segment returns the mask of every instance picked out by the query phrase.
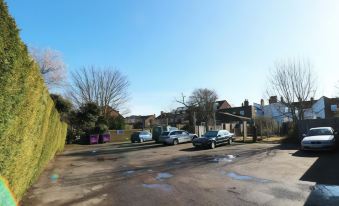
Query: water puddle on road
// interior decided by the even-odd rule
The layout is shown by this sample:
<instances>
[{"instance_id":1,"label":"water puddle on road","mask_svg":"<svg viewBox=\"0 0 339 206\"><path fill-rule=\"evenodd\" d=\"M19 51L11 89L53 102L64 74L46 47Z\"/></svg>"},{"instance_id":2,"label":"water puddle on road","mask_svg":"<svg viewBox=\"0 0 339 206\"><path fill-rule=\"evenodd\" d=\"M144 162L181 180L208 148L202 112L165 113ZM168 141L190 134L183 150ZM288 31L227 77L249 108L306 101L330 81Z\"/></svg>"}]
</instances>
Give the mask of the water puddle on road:
<instances>
[{"instance_id":1,"label":"water puddle on road","mask_svg":"<svg viewBox=\"0 0 339 206\"><path fill-rule=\"evenodd\" d=\"M130 175L136 172L133 170L129 170L123 173L125 175Z\"/></svg>"},{"instance_id":2,"label":"water puddle on road","mask_svg":"<svg viewBox=\"0 0 339 206\"><path fill-rule=\"evenodd\" d=\"M227 173L223 171L221 172L223 173L221 174L226 175L231 178L235 180L248 181L252 181L260 183L268 183L272 182L271 180L263 179L251 176L243 175L238 174L234 172L229 172Z\"/></svg>"},{"instance_id":3,"label":"water puddle on road","mask_svg":"<svg viewBox=\"0 0 339 206\"><path fill-rule=\"evenodd\" d=\"M163 191L168 192L172 191L173 187L171 185L167 184L143 184L141 185L145 188L152 189L159 189Z\"/></svg>"},{"instance_id":4,"label":"water puddle on road","mask_svg":"<svg viewBox=\"0 0 339 206\"><path fill-rule=\"evenodd\" d=\"M227 156L222 156L216 157L210 161L213 161L211 162L224 163L229 163L233 161L236 157L235 155L225 155Z\"/></svg>"},{"instance_id":5,"label":"water puddle on road","mask_svg":"<svg viewBox=\"0 0 339 206\"><path fill-rule=\"evenodd\" d=\"M164 173L166 172L162 173L158 173L157 177L156 178L157 180L164 181L162 180L167 179L173 177L173 175L169 173Z\"/></svg>"},{"instance_id":6,"label":"water puddle on road","mask_svg":"<svg viewBox=\"0 0 339 206\"><path fill-rule=\"evenodd\" d=\"M327 199L334 197L339 197L339 186L333 185L328 185L318 184L313 187L312 188L313 192L319 195L321 195L325 197Z\"/></svg>"},{"instance_id":7,"label":"water puddle on road","mask_svg":"<svg viewBox=\"0 0 339 206\"><path fill-rule=\"evenodd\" d=\"M311 192L309 196L305 205L321 205L319 204L320 202L322 206L323 205L335 206L339 205L339 186L337 185L333 185L315 184L317 185L311 187Z\"/></svg>"}]
</instances>

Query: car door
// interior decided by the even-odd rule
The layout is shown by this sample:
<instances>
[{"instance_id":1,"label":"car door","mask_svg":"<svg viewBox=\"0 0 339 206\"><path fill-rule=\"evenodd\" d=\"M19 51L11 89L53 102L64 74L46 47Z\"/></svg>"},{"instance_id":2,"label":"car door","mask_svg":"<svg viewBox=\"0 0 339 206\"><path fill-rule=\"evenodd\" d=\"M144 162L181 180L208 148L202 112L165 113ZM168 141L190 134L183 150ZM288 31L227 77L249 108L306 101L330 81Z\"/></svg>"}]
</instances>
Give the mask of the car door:
<instances>
[{"instance_id":1,"label":"car door","mask_svg":"<svg viewBox=\"0 0 339 206\"><path fill-rule=\"evenodd\" d=\"M142 138L145 142L147 140L145 134L145 132L143 130L141 133L140 131L139 137Z\"/></svg>"},{"instance_id":2,"label":"car door","mask_svg":"<svg viewBox=\"0 0 339 206\"><path fill-rule=\"evenodd\" d=\"M230 137L230 133L227 131L225 131L225 142L229 142L228 141Z\"/></svg>"},{"instance_id":3,"label":"car door","mask_svg":"<svg viewBox=\"0 0 339 206\"><path fill-rule=\"evenodd\" d=\"M151 134L147 131L145 131L144 134L144 138L146 141L150 141L151 140L150 135Z\"/></svg>"},{"instance_id":4,"label":"car door","mask_svg":"<svg viewBox=\"0 0 339 206\"><path fill-rule=\"evenodd\" d=\"M185 142L190 142L191 140L191 138L188 132L184 131L182 133L183 138Z\"/></svg>"},{"instance_id":5,"label":"car door","mask_svg":"<svg viewBox=\"0 0 339 206\"><path fill-rule=\"evenodd\" d=\"M170 132L170 137L171 139L175 139L179 137L178 136L177 133L178 135L177 131L174 131ZM179 139L178 140L179 142Z\"/></svg>"},{"instance_id":6,"label":"car door","mask_svg":"<svg viewBox=\"0 0 339 206\"><path fill-rule=\"evenodd\" d=\"M149 141L153 140L152 139L152 135L149 131L148 133Z\"/></svg>"},{"instance_id":7,"label":"car door","mask_svg":"<svg viewBox=\"0 0 339 206\"><path fill-rule=\"evenodd\" d=\"M223 140L222 133L220 130L217 134L216 141L217 144L222 144Z\"/></svg>"},{"instance_id":8,"label":"car door","mask_svg":"<svg viewBox=\"0 0 339 206\"><path fill-rule=\"evenodd\" d=\"M224 131L219 132L221 133L221 142L220 140L221 144L224 144L227 140L226 132Z\"/></svg>"},{"instance_id":9,"label":"car door","mask_svg":"<svg viewBox=\"0 0 339 206\"><path fill-rule=\"evenodd\" d=\"M183 131L176 131L176 138L178 139L179 143L185 142L184 136L183 135Z\"/></svg>"}]
</instances>

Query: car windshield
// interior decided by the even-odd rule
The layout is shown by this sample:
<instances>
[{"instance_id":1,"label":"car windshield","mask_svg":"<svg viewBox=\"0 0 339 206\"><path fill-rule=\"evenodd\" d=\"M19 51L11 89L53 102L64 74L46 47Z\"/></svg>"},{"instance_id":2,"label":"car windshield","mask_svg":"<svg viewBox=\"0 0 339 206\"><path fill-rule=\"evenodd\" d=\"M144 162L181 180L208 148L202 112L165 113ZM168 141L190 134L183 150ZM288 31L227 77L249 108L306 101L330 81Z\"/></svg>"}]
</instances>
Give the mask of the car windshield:
<instances>
[{"instance_id":1,"label":"car windshield","mask_svg":"<svg viewBox=\"0 0 339 206\"><path fill-rule=\"evenodd\" d=\"M168 136L170 132L164 132L163 131L162 136Z\"/></svg>"},{"instance_id":2,"label":"car windshield","mask_svg":"<svg viewBox=\"0 0 339 206\"><path fill-rule=\"evenodd\" d=\"M218 131L210 131L206 132L203 136L207 138L209 138L216 137L218 133Z\"/></svg>"},{"instance_id":3,"label":"car windshield","mask_svg":"<svg viewBox=\"0 0 339 206\"><path fill-rule=\"evenodd\" d=\"M307 135L307 136L311 136L324 135L331 135L333 134L331 130L330 129L326 129L322 128L323 129L315 129L309 130L308 134Z\"/></svg>"}]
</instances>

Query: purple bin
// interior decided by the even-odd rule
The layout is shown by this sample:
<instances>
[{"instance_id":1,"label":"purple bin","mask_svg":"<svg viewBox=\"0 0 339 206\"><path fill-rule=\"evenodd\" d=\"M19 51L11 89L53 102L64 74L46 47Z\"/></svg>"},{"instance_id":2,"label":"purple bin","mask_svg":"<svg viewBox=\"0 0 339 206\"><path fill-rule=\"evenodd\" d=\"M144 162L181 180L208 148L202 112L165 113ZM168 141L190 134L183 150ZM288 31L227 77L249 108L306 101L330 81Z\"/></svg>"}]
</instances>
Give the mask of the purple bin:
<instances>
[{"instance_id":1,"label":"purple bin","mask_svg":"<svg viewBox=\"0 0 339 206\"><path fill-rule=\"evenodd\" d=\"M90 139L89 143L92 144L98 144L99 140L99 135L98 134L94 134L89 136L91 137L88 139Z\"/></svg>"},{"instance_id":2,"label":"purple bin","mask_svg":"<svg viewBox=\"0 0 339 206\"><path fill-rule=\"evenodd\" d=\"M103 134L101 135L100 135L99 139L99 143L103 143L110 142L111 138L110 139L110 134Z\"/></svg>"},{"instance_id":3,"label":"purple bin","mask_svg":"<svg viewBox=\"0 0 339 206\"><path fill-rule=\"evenodd\" d=\"M110 134L104 134L102 135L103 137L103 141L104 143L112 141L111 140Z\"/></svg>"}]
</instances>

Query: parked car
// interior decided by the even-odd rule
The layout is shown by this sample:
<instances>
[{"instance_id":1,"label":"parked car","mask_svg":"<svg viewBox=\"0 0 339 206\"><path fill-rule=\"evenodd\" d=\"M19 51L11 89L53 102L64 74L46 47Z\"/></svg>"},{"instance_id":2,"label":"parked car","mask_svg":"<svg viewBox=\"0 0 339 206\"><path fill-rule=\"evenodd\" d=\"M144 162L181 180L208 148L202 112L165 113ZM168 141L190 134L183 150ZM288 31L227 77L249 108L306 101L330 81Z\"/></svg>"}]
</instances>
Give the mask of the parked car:
<instances>
[{"instance_id":1,"label":"parked car","mask_svg":"<svg viewBox=\"0 0 339 206\"><path fill-rule=\"evenodd\" d=\"M330 150L335 149L336 145L336 137L339 133L332 128L330 127L318 127L316 128L312 128L306 133L308 134L303 134L303 138L301 142L301 150Z\"/></svg>"},{"instance_id":2,"label":"parked car","mask_svg":"<svg viewBox=\"0 0 339 206\"><path fill-rule=\"evenodd\" d=\"M167 132L179 130L175 127L167 126L161 126L157 125L159 126L154 126L152 129L152 133L153 139L157 142L159 142L159 138L163 132Z\"/></svg>"},{"instance_id":3,"label":"parked car","mask_svg":"<svg viewBox=\"0 0 339 206\"><path fill-rule=\"evenodd\" d=\"M132 143L136 142L140 142L141 143L145 141L150 141L154 140L152 138L152 134L150 132L146 131L140 131L138 132L134 132L131 136L131 141Z\"/></svg>"},{"instance_id":4,"label":"parked car","mask_svg":"<svg viewBox=\"0 0 339 206\"><path fill-rule=\"evenodd\" d=\"M207 147L213 149L218 145L224 144L229 143L227 144L232 144L234 134L229 132L228 130L218 130L216 131L209 131L205 133L202 137L195 139L192 142L193 146L197 148L202 147Z\"/></svg>"},{"instance_id":5,"label":"parked car","mask_svg":"<svg viewBox=\"0 0 339 206\"><path fill-rule=\"evenodd\" d=\"M178 131L173 131L163 132L159 138L159 142L164 144L165 145L176 145L180 143L189 142L198 137L196 134L192 134L182 130L176 130Z\"/></svg>"}]
</instances>

